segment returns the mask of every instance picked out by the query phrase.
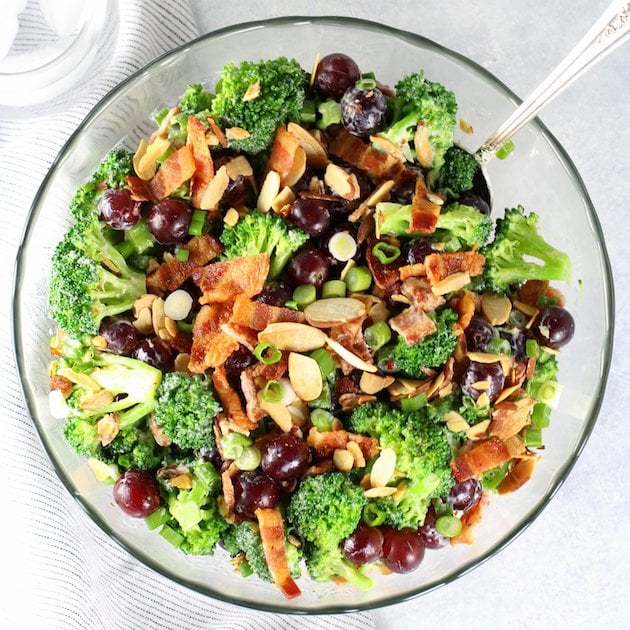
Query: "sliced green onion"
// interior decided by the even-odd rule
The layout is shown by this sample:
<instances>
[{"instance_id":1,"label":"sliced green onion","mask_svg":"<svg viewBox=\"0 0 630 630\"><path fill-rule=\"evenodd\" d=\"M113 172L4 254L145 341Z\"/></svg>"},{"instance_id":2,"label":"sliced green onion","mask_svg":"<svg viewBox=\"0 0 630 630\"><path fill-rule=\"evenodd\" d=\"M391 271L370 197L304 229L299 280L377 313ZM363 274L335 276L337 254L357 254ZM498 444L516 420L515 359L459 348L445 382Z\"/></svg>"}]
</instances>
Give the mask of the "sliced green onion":
<instances>
[{"instance_id":1,"label":"sliced green onion","mask_svg":"<svg viewBox=\"0 0 630 630\"><path fill-rule=\"evenodd\" d=\"M131 243L136 253L143 254L155 245L155 240L147 224L144 220L141 220L128 230L125 231L125 241Z\"/></svg>"},{"instance_id":2,"label":"sliced green onion","mask_svg":"<svg viewBox=\"0 0 630 630\"><path fill-rule=\"evenodd\" d=\"M132 243L126 240L123 240L115 245L116 248L125 259L129 257L135 253L134 247Z\"/></svg>"},{"instance_id":3,"label":"sliced green onion","mask_svg":"<svg viewBox=\"0 0 630 630\"><path fill-rule=\"evenodd\" d=\"M509 156L513 151L515 147L513 140L509 140L501 146L496 152L495 154L497 158L502 160Z\"/></svg>"},{"instance_id":4,"label":"sliced green onion","mask_svg":"<svg viewBox=\"0 0 630 630\"><path fill-rule=\"evenodd\" d=\"M317 121L317 127L322 130L326 130L329 126L341 123L341 106L339 102L330 99L323 102L318 105L318 110L321 116L321 119Z\"/></svg>"},{"instance_id":5,"label":"sliced green onion","mask_svg":"<svg viewBox=\"0 0 630 630\"><path fill-rule=\"evenodd\" d=\"M361 76L362 79L375 79L375 74L373 71L369 71L369 72L362 73Z\"/></svg>"},{"instance_id":6,"label":"sliced green onion","mask_svg":"<svg viewBox=\"0 0 630 630\"><path fill-rule=\"evenodd\" d=\"M507 473L507 463L500 466L492 469L483 473L481 481L482 485L485 489L491 490L495 490L501 482L505 477Z\"/></svg>"},{"instance_id":7,"label":"sliced green onion","mask_svg":"<svg viewBox=\"0 0 630 630\"><path fill-rule=\"evenodd\" d=\"M178 328L181 332L191 334L193 331L193 323L189 323L184 321L177 321L176 323Z\"/></svg>"},{"instance_id":8,"label":"sliced green onion","mask_svg":"<svg viewBox=\"0 0 630 630\"><path fill-rule=\"evenodd\" d=\"M443 536L450 538L454 537L461 533L462 529L462 523L460 519L454 516L441 516L436 520L435 525L437 532Z\"/></svg>"},{"instance_id":9,"label":"sliced green onion","mask_svg":"<svg viewBox=\"0 0 630 630\"><path fill-rule=\"evenodd\" d=\"M131 459L129 455L123 454L118 457L117 462L120 467L125 468L131 468Z\"/></svg>"},{"instance_id":10,"label":"sliced green onion","mask_svg":"<svg viewBox=\"0 0 630 630\"><path fill-rule=\"evenodd\" d=\"M540 353L540 347L537 341L533 339L527 339L525 345L526 355L528 358L539 357Z\"/></svg>"},{"instance_id":11,"label":"sliced green onion","mask_svg":"<svg viewBox=\"0 0 630 630\"><path fill-rule=\"evenodd\" d=\"M383 264L388 264L393 262L401 256L401 248L382 241L372 247L372 254Z\"/></svg>"},{"instance_id":12,"label":"sliced green onion","mask_svg":"<svg viewBox=\"0 0 630 630\"><path fill-rule=\"evenodd\" d=\"M278 402L282 400L283 394L283 386L279 381L275 380L269 380L265 385L263 389L261 394L263 399L268 402Z\"/></svg>"},{"instance_id":13,"label":"sliced green onion","mask_svg":"<svg viewBox=\"0 0 630 630\"><path fill-rule=\"evenodd\" d=\"M543 295L539 295L536 301L536 305L540 308L545 308L545 307L557 305L558 301L556 298L550 297Z\"/></svg>"},{"instance_id":14,"label":"sliced green onion","mask_svg":"<svg viewBox=\"0 0 630 630\"><path fill-rule=\"evenodd\" d=\"M229 433L221 439L221 450L224 458L235 460L241 456L245 449L246 449L252 445L252 440L244 435L234 432Z\"/></svg>"},{"instance_id":15,"label":"sliced green onion","mask_svg":"<svg viewBox=\"0 0 630 630\"><path fill-rule=\"evenodd\" d=\"M543 445L542 437L542 430L539 428L525 428L522 434L523 442L526 447L539 448Z\"/></svg>"},{"instance_id":16,"label":"sliced green onion","mask_svg":"<svg viewBox=\"0 0 630 630\"><path fill-rule=\"evenodd\" d=\"M391 340L392 334L390 327L384 320L373 324L364 330L364 337L365 341L370 348L374 351L379 349Z\"/></svg>"},{"instance_id":17,"label":"sliced green onion","mask_svg":"<svg viewBox=\"0 0 630 630\"><path fill-rule=\"evenodd\" d=\"M384 523L386 514L383 510L379 508L376 504L372 502L368 502L365 506L363 510L363 521L368 525L374 527L382 525Z\"/></svg>"},{"instance_id":18,"label":"sliced green onion","mask_svg":"<svg viewBox=\"0 0 630 630\"><path fill-rule=\"evenodd\" d=\"M400 400L401 411L408 413L416 411L424 407L428 404L428 399L425 391L411 398L404 398Z\"/></svg>"},{"instance_id":19,"label":"sliced green onion","mask_svg":"<svg viewBox=\"0 0 630 630\"><path fill-rule=\"evenodd\" d=\"M317 362L323 378L327 379L330 374L334 373L335 369L335 366L333 358L327 350L322 347L311 352L310 357Z\"/></svg>"},{"instance_id":20,"label":"sliced green onion","mask_svg":"<svg viewBox=\"0 0 630 630\"><path fill-rule=\"evenodd\" d=\"M328 410L332 407L332 400L331 387L329 381L324 381L321 393L317 398L308 402L308 406L310 409L314 409L318 408Z\"/></svg>"},{"instance_id":21,"label":"sliced green onion","mask_svg":"<svg viewBox=\"0 0 630 630\"><path fill-rule=\"evenodd\" d=\"M189 250L183 249L179 249L176 254L176 259L180 262L187 262L189 258L190 252Z\"/></svg>"},{"instance_id":22,"label":"sliced green onion","mask_svg":"<svg viewBox=\"0 0 630 630\"><path fill-rule=\"evenodd\" d=\"M301 122L307 123L311 123L315 122L316 118L316 106L315 101L311 100L305 100L300 114L300 118Z\"/></svg>"},{"instance_id":23,"label":"sliced green onion","mask_svg":"<svg viewBox=\"0 0 630 630\"><path fill-rule=\"evenodd\" d=\"M297 287L294 291L292 296L299 309L303 309L304 308L316 300L317 296L315 286L305 284Z\"/></svg>"},{"instance_id":24,"label":"sliced green onion","mask_svg":"<svg viewBox=\"0 0 630 630\"><path fill-rule=\"evenodd\" d=\"M498 337L493 337L488 343L486 348L486 352L492 354L499 354L509 356L511 355L511 347L509 341L505 339Z\"/></svg>"},{"instance_id":25,"label":"sliced green onion","mask_svg":"<svg viewBox=\"0 0 630 630\"><path fill-rule=\"evenodd\" d=\"M539 386L535 396L538 401L544 403L553 409L557 408L563 387L561 384L556 381L549 380L543 383Z\"/></svg>"},{"instance_id":26,"label":"sliced green onion","mask_svg":"<svg viewBox=\"0 0 630 630\"><path fill-rule=\"evenodd\" d=\"M365 77L360 79L356 81L355 86L361 90L365 90L374 89L376 86L376 82L374 78Z\"/></svg>"},{"instance_id":27,"label":"sliced green onion","mask_svg":"<svg viewBox=\"0 0 630 630\"><path fill-rule=\"evenodd\" d=\"M254 446L249 446L243 450L240 456L235 459L234 462L241 471L251 471L256 469L261 464L261 453L259 449Z\"/></svg>"},{"instance_id":28,"label":"sliced green onion","mask_svg":"<svg viewBox=\"0 0 630 630\"><path fill-rule=\"evenodd\" d=\"M322 286L322 298L327 298L346 297L346 285L344 281L340 280L331 280L326 282Z\"/></svg>"},{"instance_id":29,"label":"sliced green onion","mask_svg":"<svg viewBox=\"0 0 630 630\"><path fill-rule=\"evenodd\" d=\"M297 304L298 303L293 300L288 300L290 301L285 302L284 307L293 310L299 310L299 308Z\"/></svg>"},{"instance_id":30,"label":"sliced green onion","mask_svg":"<svg viewBox=\"0 0 630 630\"><path fill-rule=\"evenodd\" d=\"M347 231L336 232L329 240L328 245L328 250L335 259L341 262L346 262L354 257L357 251L357 243L353 236Z\"/></svg>"},{"instance_id":31,"label":"sliced green onion","mask_svg":"<svg viewBox=\"0 0 630 630\"><path fill-rule=\"evenodd\" d=\"M249 564L248 562L244 561L239 564L239 569L242 577L245 578L249 577L253 574L253 570Z\"/></svg>"},{"instance_id":32,"label":"sliced green onion","mask_svg":"<svg viewBox=\"0 0 630 630\"><path fill-rule=\"evenodd\" d=\"M206 217L206 212L203 210L194 210L188 231L188 234L194 236L198 236L202 234L205 223Z\"/></svg>"},{"instance_id":33,"label":"sliced green onion","mask_svg":"<svg viewBox=\"0 0 630 630\"><path fill-rule=\"evenodd\" d=\"M318 409L313 409L310 415L311 422L316 429L320 432L324 432L332 430L332 423L334 416L330 412L326 410L321 408L316 408Z\"/></svg>"},{"instance_id":34,"label":"sliced green onion","mask_svg":"<svg viewBox=\"0 0 630 630\"><path fill-rule=\"evenodd\" d=\"M550 407L543 403L536 403L533 407L531 419L532 425L536 428L542 429L548 427L550 423L550 414L551 410Z\"/></svg>"},{"instance_id":35,"label":"sliced green onion","mask_svg":"<svg viewBox=\"0 0 630 630\"><path fill-rule=\"evenodd\" d=\"M386 373L393 373L398 371L398 367L393 357L394 346L393 344L389 344L378 350L376 357L378 369Z\"/></svg>"},{"instance_id":36,"label":"sliced green onion","mask_svg":"<svg viewBox=\"0 0 630 630\"><path fill-rule=\"evenodd\" d=\"M144 519L146 525L149 530L154 530L168 521L170 517L168 510L164 506L160 506L157 510Z\"/></svg>"},{"instance_id":37,"label":"sliced green onion","mask_svg":"<svg viewBox=\"0 0 630 630\"><path fill-rule=\"evenodd\" d=\"M253 354L259 361L265 365L269 365L277 363L282 357L282 352L278 349L276 345L271 342L261 342L255 347Z\"/></svg>"},{"instance_id":38,"label":"sliced green onion","mask_svg":"<svg viewBox=\"0 0 630 630\"><path fill-rule=\"evenodd\" d=\"M167 115L168 115L169 109L170 108L165 107L161 109L154 112L152 116L156 124L159 126Z\"/></svg>"},{"instance_id":39,"label":"sliced green onion","mask_svg":"<svg viewBox=\"0 0 630 630\"><path fill-rule=\"evenodd\" d=\"M437 517L449 516L453 516L453 508L452 504L444 500L437 499L432 502Z\"/></svg>"},{"instance_id":40,"label":"sliced green onion","mask_svg":"<svg viewBox=\"0 0 630 630\"><path fill-rule=\"evenodd\" d=\"M179 548L184 541L184 537L178 532L167 525L163 525L163 526L159 533L162 537L175 547Z\"/></svg>"},{"instance_id":41,"label":"sliced green onion","mask_svg":"<svg viewBox=\"0 0 630 630\"><path fill-rule=\"evenodd\" d=\"M365 291L371 286L372 280L372 276L368 267L364 266L357 266L350 269L346 275L345 280L348 291L352 293L355 292Z\"/></svg>"}]
</instances>

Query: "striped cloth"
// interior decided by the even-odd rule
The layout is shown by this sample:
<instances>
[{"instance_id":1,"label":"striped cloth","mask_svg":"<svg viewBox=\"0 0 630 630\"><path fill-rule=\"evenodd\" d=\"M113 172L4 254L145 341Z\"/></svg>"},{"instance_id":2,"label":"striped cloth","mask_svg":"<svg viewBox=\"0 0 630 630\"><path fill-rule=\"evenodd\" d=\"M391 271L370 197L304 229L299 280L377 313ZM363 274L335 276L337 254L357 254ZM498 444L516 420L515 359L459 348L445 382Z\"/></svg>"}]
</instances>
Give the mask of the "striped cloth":
<instances>
[{"instance_id":1,"label":"striped cloth","mask_svg":"<svg viewBox=\"0 0 630 630\"><path fill-rule=\"evenodd\" d=\"M118 41L112 55L84 86L54 103L48 114L39 118L10 119L0 107L0 252L5 265L0 274L0 393L2 438L0 454L0 477L9 492L9 504L3 503L0 524L2 568L4 576L0 609L0 628L23 629L132 630L212 628L216 630L341 628L353 630L375 627L370 614L302 618L258 613L210 599L171 582L142 565L113 542L85 514L57 479L39 442L25 408L12 355L10 330L12 267L29 206L44 175L63 143L93 106L120 81L158 55L198 35L186 0L123 0L120 4Z\"/></svg>"}]
</instances>

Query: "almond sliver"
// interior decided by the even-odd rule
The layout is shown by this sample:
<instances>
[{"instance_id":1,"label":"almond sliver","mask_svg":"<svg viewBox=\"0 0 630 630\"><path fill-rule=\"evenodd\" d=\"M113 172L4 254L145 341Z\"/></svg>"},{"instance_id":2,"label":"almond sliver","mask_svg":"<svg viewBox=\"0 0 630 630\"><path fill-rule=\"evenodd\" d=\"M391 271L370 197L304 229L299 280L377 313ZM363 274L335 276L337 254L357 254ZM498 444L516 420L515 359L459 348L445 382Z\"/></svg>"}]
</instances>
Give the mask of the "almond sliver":
<instances>
[{"instance_id":1,"label":"almond sliver","mask_svg":"<svg viewBox=\"0 0 630 630\"><path fill-rule=\"evenodd\" d=\"M348 363L357 369L372 373L377 372L377 366L368 363L348 350L338 342L328 337L327 336L326 341L329 348Z\"/></svg>"}]
</instances>

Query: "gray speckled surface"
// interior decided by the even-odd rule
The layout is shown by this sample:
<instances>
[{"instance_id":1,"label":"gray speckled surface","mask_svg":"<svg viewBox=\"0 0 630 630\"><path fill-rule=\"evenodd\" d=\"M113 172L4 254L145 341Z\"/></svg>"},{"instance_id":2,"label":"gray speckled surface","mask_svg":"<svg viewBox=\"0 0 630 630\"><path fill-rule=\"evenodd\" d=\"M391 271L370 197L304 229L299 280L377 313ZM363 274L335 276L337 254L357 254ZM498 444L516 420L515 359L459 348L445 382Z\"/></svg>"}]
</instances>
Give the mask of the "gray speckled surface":
<instances>
[{"instance_id":1,"label":"gray speckled surface","mask_svg":"<svg viewBox=\"0 0 630 630\"><path fill-rule=\"evenodd\" d=\"M621 628L630 623L630 590L627 572L630 550L627 524L630 512L626 482L629 473L625 455L629 436L626 410L630 402L624 380L630 373L627 338L630 331L630 314L627 303L630 274L627 262L630 156L630 45L619 49L552 103L540 116L568 152L582 176L599 215L615 275L617 308L615 352L606 394L596 428L567 481L536 521L504 551L458 581L412 602L373 612L378 628L458 627L473 628ZM462 0L444 2L404 0L393 2L320 0L316 2L281 0L220 3L192 0L201 33L239 22L284 15L345 15L375 20L420 34L470 57L493 73L518 94L524 97L565 55L609 3L605 0L533 0L469 2Z\"/></svg>"}]
</instances>

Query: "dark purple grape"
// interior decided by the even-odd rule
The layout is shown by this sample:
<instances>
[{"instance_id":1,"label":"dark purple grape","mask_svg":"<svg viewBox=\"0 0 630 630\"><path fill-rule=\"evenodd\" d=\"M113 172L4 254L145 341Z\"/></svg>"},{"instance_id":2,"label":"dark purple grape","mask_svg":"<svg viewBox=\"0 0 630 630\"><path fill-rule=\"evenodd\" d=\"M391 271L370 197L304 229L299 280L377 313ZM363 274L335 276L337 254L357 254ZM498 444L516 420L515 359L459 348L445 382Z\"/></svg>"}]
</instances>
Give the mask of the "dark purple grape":
<instances>
[{"instance_id":1,"label":"dark purple grape","mask_svg":"<svg viewBox=\"0 0 630 630\"><path fill-rule=\"evenodd\" d=\"M294 256L291 260L287 268L289 282L295 287L306 284L310 284L320 288L329 275L330 262L329 256L323 251L314 249L304 249Z\"/></svg>"},{"instance_id":2,"label":"dark purple grape","mask_svg":"<svg viewBox=\"0 0 630 630\"><path fill-rule=\"evenodd\" d=\"M298 197L293 203L289 212L287 219L309 235L315 237L320 236L326 232L330 226L331 218L330 212L327 204L321 200L310 197Z\"/></svg>"},{"instance_id":3,"label":"dark purple grape","mask_svg":"<svg viewBox=\"0 0 630 630\"><path fill-rule=\"evenodd\" d=\"M141 206L140 202L133 200L130 191L124 187L118 189L108 189L103 192L99 200L98 205L99 214L102 220L108 225L114 229L119 230L131 229L141 218Z\"/></svg>"},{"instance_id":4,"label":"dark purple grape","mask_svg":"<svg viewBox=\"0 0 630 630\"><path fill-rule=\"evenodd\" d=\"M194 451L195 456L202 458L206 461L210 462L214 467L217 471L221 471L224 461L221 456L219 449L215 446L211 448L205 446Z\"/></svg>"},{"instance_id":5,"label":"dark purple grape","mask_svg":"<svg viewBox=\"0 0 630 630\"><path fill-rule=\"evenodd\" d=\"M288 301L292 299L292 291L286 284L276 281L267 283L263 288L263 291L254 298L255 301L269 305L282 307Z\"/></svg>"},{"instance_id":6,"label":"dark purple grape","mask_svg":"<svg viewBox=\"0 0 630 630\"><path fill-rule=\"evenodd\" d=\"M118 507L128 515L135 518L145 518L154 512L160 505L160 496L158 484L154 476L150 472L133 469L129 469L122 473L114 485L113 492L113 498Z\"/></svg>"},{"instance_id":7,"label":"dark purple grape","mask_svg":"<svg viewBox=\"0 0 630 630\"><path fill-rule=\"evenodd\" d=\"M136 330L132 323L128 320L123 318L106 318L100 323L99 335L105 339L107 343L107 350L115 354L122 355L130 355L138 342L138 335Z\"/></svg>"},{"instance_id":8,"label":"dark purple grape","mask_svg":"<svg viewBox=\"0 0 630 630\"><path fill-rule=\"evenodd\" d=\"M407 264L416 264L423 263L426 257L434 252L431 244L427 239L421 238L415 238L408 242L406 256Z\"/></svg>"},{"instance_id":9,"label":"dark purple grape","mask_svg":"<svg viewBox=\"0 0 630 630\"><path fill-rule=\"evenodd\" d=\"M482 363L470 361L461 376L460 381L460 386L464 394L471 397L476 400L483 391L489 396L490 403L494 402L499 393L503 390L505 381L505 376L500 362L488 363ZM479 389L473 385L488 382L487 388Z\"/></svg>"},{"instance_id":10,"label":"dark purple grape","mask_svg":"<svg viewBox=\"0 0 630 630\"><path fill-rule=\"evenodd\" d=\"M455 483L451 489L446 499L447 503L451 504L455 510L465 511L471 508L478 503L481 497L482 489L480 482L476 478L471 478L461 482Z\"/></svg>"},{"instance_id":11,"label":"dark purple grape","mask_svg":"<svg viewBox=\"0 0 630 630\"><path fill-rule=\"evenodd\" d=\"M163 371L167 371L171 366L173 359L173 349L164 341L156 337L141 340L136 346L133 351L133 358L143 361Z\"/></svg>"},{"instance_id":12,"label":"dark purple grape","mask_svg":"<svg viewBox=\"0 0 630 630\"><path fill-rule=\"evenodd\" d=\"M442 536L436 529L435 524L437 517L432 505L427 512L424 523L423 524L418 531L423 543L426 548L435 550L444 547L450 543L449 538Z\"/></svg>"},{"instance_id":13,"label":"dark purple grape","mask_svg":"<svg viewBox=\"0 0 630 630\"><path fill-rule=\"evenodd\" d=\"M477 316L473 316L468 326L465 330L465 335L467 350L473 352L485 352L489 342L494 336L494 328L484 319Z\"/></svg>"},{"instance_id":14,"label":"dark purple grape","mask_svg":"<svg viewBox=\"0 0 630 630\"><path fill-rule=\"evenodd\" d=\"M355 61L347 55L340 53L332 53L322 58L317 67L315 73L314 84L323 95L337 99L341 98L348 88L352 87L360 77L360 71Z\"/></svg>"},{"instance_id":15,"label":"dark purple grape","mask_svg":"<svg viewBox=\"0 0 630 630\"><path fill-rule=\"evenodd\" d=\"M410 528L404 528L400 530L390 527L385 527L381 529L384 538L383 543L383 552L382 561L385 566L393 572L398 573L407 573L416 569L421 563L424 557L425 548L421 538L418 532Z\"/></svg>"},{"instance_id":16,"label":"dark purple grape","mask_svg":"<svg viewBox=\"0 0 630 630\"><path fill-rule=\"evenodd\" d=\"M385 99L381 91L377 88L364 89L353 87L347 90L341 101L342 111L342 123L346 130L355 136L368 136L378 131L384 119L387 107Z\"/></svg>"},{"instance_id":17,"label":"dark purple grape","mask_svg":"<svg viewBox=\"0 0 630 630\"><path fill-rule=\"evenodd\" d=\"M265 445L265 449L262 458L262 468L266 475L278 482L294 480L302 474L308 466L309 458L309 450L305 441L292 434L286 433L272 437Z\"/></svg>"},{"instance_id":18,"label":"dark purple grape","mask_svg":"<svg viewBox=\"0 0 630 630\"><path fill-rule=\"evenodd\" d=\"M226 372L226 376L230 383L237 389L240 387L240 374L246 369L256 364L257 360L251 351L243 345L239 345L238 349L231 353L224 363L224 368Z\"/></svg>"},{"instance_id":19,"label":"dark purple grape","mask_svg":"<svg viewBox=\"0 0 630 630\"><path fill-rule=\"evenodd\" d=\"M526 339L525 334L516 328L511 330L500 330L499 334L501 338L506 340L509 342L512 356L517 360L521 360L525 358L526 354L526 347L525 349Z\"/></svg>"},{"instance_id":20,"label":"dark purple grape","mask_svg":"<svg viewBox=\"0 0 630 630\"><path fill-rule=\"evenodd\" d=\"M188 231L192 216L192 210L187 204L180 200L172 199L166 199L153 205L150 210L147 217L147 223L150 230L157 241L162 244L174 244L184 242L189 238Z\"/></svg>"},{"instance_id":21,"label":"dark purple grape","mask_svg":"<svg viewBox=\"0 0 630 630\"><path fill-rule=\"evenodd\" d=\"M542 309L537 315L531 328L531 332L535 338L541 345L549 347L553 349L558 349L568 343L572 338L574 334L575 324L572 316L565 308L558 306L549 306Z\"/></svg>"},{"instance_id":22,"label":"dark purple grape","mask_svg":"<svg viewBox=\"0 0 630 630\"><path fill-rule=\"evenodd\" d=\"M355 530L343 543L343 549L345 557L354 564L360 566L374 562L381 557L383 549L383 535L380 530L375 527L371 527L364 523L360 523Z\"/></svg>"},{"instance_id":23,"label":"dark purple grape","mask_svg":"<svg viewBox=\"0 0 630 630\"><path fill-rule=\"evenodd\" d=\"M231 207L246 206L251 207L255 199L254 193L250 179L242 175L238 175L234 180L230 180L224 192L220 203L227 208Z\"/></svg>"},{"instance_id":24,"label":"dark purple grape","mask_svg":"<svg viewBox=\"0 0 630 630\"><path fill-rule=\"evenodd\" d=\"M459 204L467 205L475 208L485 215L490 215L490 206L483 198L476 194L472 192L468 191L461 194L459 200Z\"/></svg>"},{"instance_id":25,"label":"dark purple grape","mask_svg":"<svg viewBox=\"0 0 630 630\"><path fill-rule=\"evenodd\" d=\"M390 194L393 201L407 205L412 203L415 190L416 181L419 176L423 177L421 170L415 167L406 167L398 176L395 186L392 189Z\"/></svg>"},{"instance_id":26,"label":"dark purple grape","mask_svg":"<svg viewBox=\"0 0 630 630\"><path fill-rule=\"evenodd\" d=\"M280 494L280 490L277 484L266 475L254 472L242 472L233 479L234 488L235 504L234 509L235 513L248 518L255 518L255 510L259 508L275 508L279 502Z\"/></svg>"}]
</instances>

